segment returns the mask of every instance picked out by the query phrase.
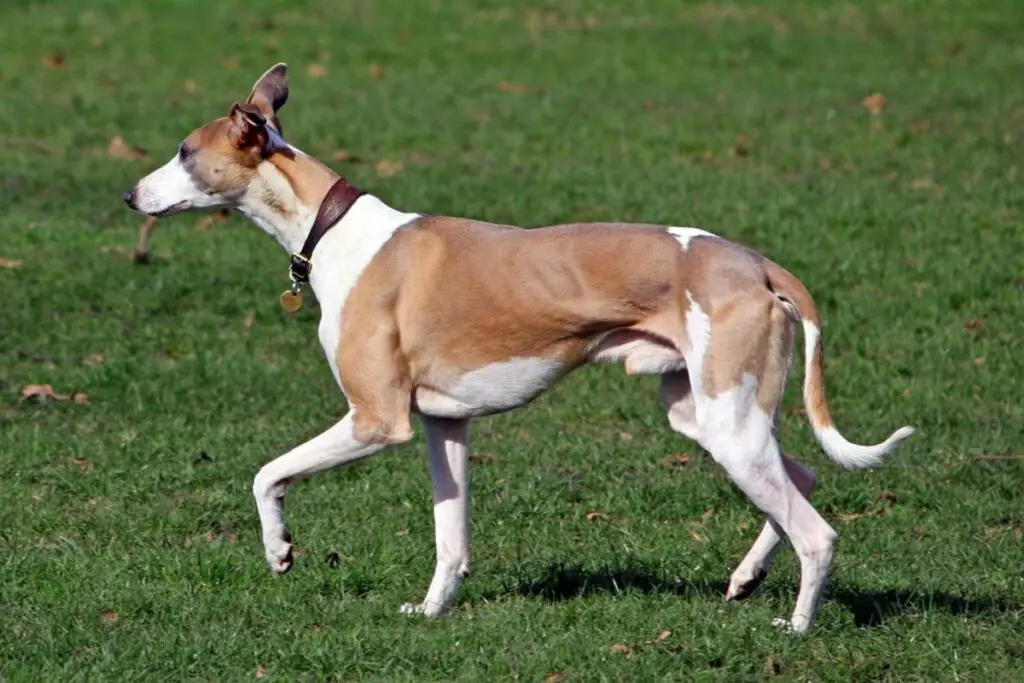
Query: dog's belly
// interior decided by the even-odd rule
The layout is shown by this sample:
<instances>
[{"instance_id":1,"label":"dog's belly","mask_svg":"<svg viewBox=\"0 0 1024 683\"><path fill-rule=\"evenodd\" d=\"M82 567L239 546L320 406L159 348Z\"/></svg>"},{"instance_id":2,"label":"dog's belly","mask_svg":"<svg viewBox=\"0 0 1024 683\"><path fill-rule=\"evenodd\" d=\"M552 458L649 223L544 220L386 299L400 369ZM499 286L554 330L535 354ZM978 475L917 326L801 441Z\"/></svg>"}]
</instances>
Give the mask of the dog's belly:
<instances>
[{"instance_id":1,"label":"dog's belly","mask_svg":"<svg viewBox=\"0 0 1024 683\"><path fill-rule=\"evenodd\" d=\"M413 392L413 408L421 414L444 418L461 419L499 413L524 405L552 386L556 381L572 368L564 359L525 357L494 363L469 371L438 387L419 386Z\"/></svg>"},{"instance_id":2,"label":"dog's belly","mask_svg":"<svg viewBox=\"0 0 1024 683\"><path fill-rule=\"evenodd\" d=\"M587 361L594 363L623 363L627 375L660 374L684 369L686 365L684 357L680 350L669 341L646 331L635 329L620 329L602 335L592 342L587 351Z\"/></svg>"}]
</instances>

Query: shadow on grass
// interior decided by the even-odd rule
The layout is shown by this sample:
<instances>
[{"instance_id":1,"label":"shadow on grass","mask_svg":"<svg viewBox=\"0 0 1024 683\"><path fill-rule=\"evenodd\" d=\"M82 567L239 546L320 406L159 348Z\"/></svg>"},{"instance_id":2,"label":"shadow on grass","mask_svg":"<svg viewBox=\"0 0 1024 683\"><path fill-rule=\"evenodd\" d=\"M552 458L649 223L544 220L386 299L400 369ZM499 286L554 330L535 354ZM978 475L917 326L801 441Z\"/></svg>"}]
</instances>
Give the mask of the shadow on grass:
<instances>
[{"instance_id":1,"label":"shadow on grass","mask_svg":"<svg viewBox=\"0 0 1024 683\"><path fill-rule=\"evenodd\" d=\"M723 581L687 582L675 579L668 579L642 564L633 563L620 567L610 567L593 570L576 565L552 563L538 576L506 585L500 593L557 602L606 593L637 592L647 594L673 594L685 596L704 596L724 599L727 583ZM1004 613L1023 610L1020 602L991 596L967 597L936 591L920 591L911 589L869 590L846 586L828 587L823 600L839 603L850 611L858 628L872 628L904 614L935 611L958 616L997 616ZM767 586L758 591L779 599L796 599L796 585L791 593L781 586Z\"/></svg>"}]
</instances>

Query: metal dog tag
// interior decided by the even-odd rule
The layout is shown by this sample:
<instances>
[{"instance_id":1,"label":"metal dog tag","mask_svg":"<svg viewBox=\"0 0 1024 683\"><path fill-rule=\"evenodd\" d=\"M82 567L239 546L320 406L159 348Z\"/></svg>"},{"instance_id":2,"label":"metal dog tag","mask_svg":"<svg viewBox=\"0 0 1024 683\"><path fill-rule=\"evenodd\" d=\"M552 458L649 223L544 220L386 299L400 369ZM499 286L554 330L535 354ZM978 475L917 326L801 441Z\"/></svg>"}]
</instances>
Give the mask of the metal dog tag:
<instances>
[{"instance_id":1,"label":"metal dog tag","mask_svg":"<svg viewBox=\"0 0 1024 683\"><path fill-rule=\"evenodd\" d=\"M303 302L303 297L301 291L293 290L289 289L282 293L279 298L280 305L284 311L290 314L294 314L302 308Z\"/></svg>"}]
</instances>

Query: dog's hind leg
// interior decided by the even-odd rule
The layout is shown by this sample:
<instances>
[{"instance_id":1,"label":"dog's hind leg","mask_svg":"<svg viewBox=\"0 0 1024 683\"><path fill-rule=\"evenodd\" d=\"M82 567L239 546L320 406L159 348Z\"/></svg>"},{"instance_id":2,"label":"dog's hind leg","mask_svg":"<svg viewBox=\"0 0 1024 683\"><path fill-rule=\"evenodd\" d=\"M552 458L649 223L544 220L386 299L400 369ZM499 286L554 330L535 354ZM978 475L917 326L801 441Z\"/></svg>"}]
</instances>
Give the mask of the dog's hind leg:
<instances>
[{"instance_id":1,"label":"dog's hind leg","mask_svg":"<svg viewBox=\"0 0 1024 683\"><path fill-rule=\"evenodd\" d=\"M404 613L421 613L430 617L442 615L450 605L463 580L469 573L469 542L470 520L469 495L469 420L452 420L423 416L422 421L427 442L429 468L432 480L436 545L436 570L424 602L419 605L407 603L400 609Z\"/></svg>"},{"instance_id":2,"label":"dog's hind leg","mask_svg":"<svg viewBox=\"0 0 1024 683\"><path fill-rule=\"evenodd\" d=\"M699 442L729 473L732 479L754 504L778 526L777 535L789 538L801 562L801 584L794 612L789 620L776 620L779 625L800 633L808 632L813 622L832 558L836 533L814 509L788 473L774 433L774 416L780 400L788 366L793 331L792 322L774 297L767 292L733 300L722 306L710 320L709 346L706 355L690 368L699 423Z\"/></svg>"},{"instance_id":3,"label":"dog's hind leg","mask_svg":"<svg viewBox=\"0 0 1024 683\"><path fill-rule=\"evenodd\" d=\"M761 584L767 576L775 554L782 540L781 530L776 522L769 517L753 545L732 574L726 595L727 600L742 600L750 596ZM816 480L812 471L789 457L783 454L782 461L787 474L803 496L809 500L815 486Z\"/></svg>"}]
</instances>

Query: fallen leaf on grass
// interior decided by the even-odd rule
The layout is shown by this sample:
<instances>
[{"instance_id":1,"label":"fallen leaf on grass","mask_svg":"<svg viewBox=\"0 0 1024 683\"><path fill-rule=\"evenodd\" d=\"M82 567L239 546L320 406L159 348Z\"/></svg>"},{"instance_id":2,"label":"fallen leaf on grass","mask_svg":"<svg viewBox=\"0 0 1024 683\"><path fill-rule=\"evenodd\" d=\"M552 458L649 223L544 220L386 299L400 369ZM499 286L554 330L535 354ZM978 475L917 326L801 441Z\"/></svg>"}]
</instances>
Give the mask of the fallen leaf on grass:
<instances>
[{"instance_id":1,"label":"fallen leaf on grass","mask_svg":"<svg viewBox=\"0 0 1024 683\"><path fill-rule=\"evenodd\" d=\"M0 268L11 269L15 269L19 268L23 265L23 261L18 259L12 259L0 257Z\"/></svg>"},{"instance_id":2,"label":"fallen leaf on grass","mask_svg":"<svg viewBox=\"0 0 1024 683\"><path fill-rule=\"evenodd\" d=\"M94 366L103 364L105 361L104 356L100 354L91 354L84 359L85 364Z\"/></svg>"},{"instance_id":3,"label":"fallen leaf on grass","mask_svg":"<svg viewBox=\"0 0 1024 683\"><path fill-rule=\"evenodd\" d=\"M46 384L42 385L26 385L21 389L20 396L20 400L23 401L34 398L42 402L51 400L56 401L68 401L72 399L72 395L60 394L56 394L51 384Z\"/></svg>"},{"instance_id":4,"label":"fallen leaf on grass","mask_svg":"<svg viewBox=\"0 0 1024 683\"><path fill-rule=\"evenodd\" d=\"M528 87L524 85L510 82L508 81L500 81L497 87L499 91L507 93L522 94L528 91Z\"/></svg>"},{"instance_id":5,"label":"fallen leaf on grass","mask_svg":"<svg viewBox=\"0 0 1024 683\"><path fill-rule=\"evenodd\" d=\"M967 332L974 332L979 326L982 322L981 319L976 318L968 321L964 326L964 330Z\"/></svg>"},{"instance_id":6,"label":"fallen leaf on grass","mask_svg":"<svg viewBox=\"0 0 1024 683\"><path fill-rule=\"evenodd\" d=\"M87 473L92 471L93 467L92 463L85 459L79 456L75 456L68 460L69 464L72 464L80 468L82 471Z\"/></svg>"},{"instance_id":7,"label":"fallen leaf on grass","mask_svg":"<svg viewBox=\"0 0 1024 683\"><path fill-rule=\"evenodd\" d=\"M384 68L380 65L375 63L368 66L368 72L371 78L375 80L380 80L384 75Z\"/></svg>"},{"instance_id":8,"label":"fallen leaf on grass","mask_svg":"<svg viewBox=\"0 0 1024 683\"><path fill-rule=\"evenodd\" d=\"M192 79L186 79L183 85L185 91L191 94L197 92L198 86L196 82Z\"/></svg>"},{"instance_id":9,"label":"fallen leaf on grass","mask_svg":"<svg viewBox=\"0 0 1024 683\"><path fill-rule=\"evenodd\" d=\"M708 521L713 515L715 511L714 508L709 508L702 513L700 520L702 523Z\"/></svg>"},{"instance_id":10,"label":"fallen leaf on grass","mask_svg":"<svg viewBox=\"0 0 1024 683\"><path fill-rule=\"evenodd\" d=\"M262 679L266 677L266 669L262 666L257 666L255 673L255 677L258 679Z\"/></svg>"},{"instance_id":11,"label":"fallen leaf on grass","mask_svg":"<svg viewBox=\"0 0 1024 683\"><path fill-rule=\"evenodd\" d=\"M750 151L750 138L745 134L741 134L737 136L734 146L729 150L730 156L737 157L745 157L749 155Z\"/></svg>"},{"instance_id":12,"label":"fallen leaf on grass","mask_svg":"<svg viewBox=\"0 0 1024 683\"><path fill-rule=\"evenodd\" d=\"M959 54L963 51L964 47L963 43L959 41L955 41L948 44L946 49L946 53L950 56L954 56Z\"/></svg>"},{"instance_id":13,"label":"fallen leaf on grass","mask_svg":"<svg viewBox=\"0 0 1024 683\"><path fill-rule=\"evenodd\" d=\"M863 99L862 104L870 114L875 115L882 113L887 105L887 100L880 92L874 92Z\"/></svg>"},{"instance_id":14,"label":"fallen leaf on grass","mask_svg":"<svg viewBox=\"0 0 1024 683\"><path fill-rule=\"evenodd\" d=\"M319 63L313 63L308 66L307 72L310 78L320 78L326 75L327 71L325 66Z\"/></svg>"},{"instance_id":15,"label":"fallen leaf on grass","mask_svg":"<svg viewBox=\"0 0 1024 683\"><path fill-rule=\"evenodd\" d=\"M671 636L672 630L662 630L657 637L646 641L646 644L653 644L665 641L669 637Z\"/></svg>"},{"instance_id":16,"label":"fallen leaf on grass","mask_svg":"<svg viewBox=\"0 0 1024 683\"><path fill-rule=\"evenodd\" d=\"M634 652L633 648L623 643L614 643L610 648L609 652L612 654L620 654L624 655L628 658L632 656Z\"/></svg>"},{"instance_id":17,"label":"fallen leaf on grass","mask_svg":"<svg viewBox=\"0 0 1024 683\"><path fill-rule=\"evenodd\" d=\"M145 150L128 145L120 135L112 137L108 145L106 151L107 155L111 158L126 160L137 160L146 159L148 155Z\"/></svg>"},{"instance_id":18,"label":"fallen leaf on grass","mask_svg":"<svg viewBox=\"0 0 1024 683\"><path fill-rule=\"evenodd\" d=\"M691 457L687 454L674 454L676 455L671 455L664 458L659 461L659 465L670 468L688 466Z\"/></svg>"},{"instance_id":19,"label":"fallen leaf on grass","mask_svg":"<svg viewBox=\"0 0 1024 683\"><path fill-rule=\"evenodd\" d=\"M105 610L101 612L100 619L101 623L106 624L114 624L119 621L119 617L118 613L112 610Z\"/></svg>"},{"instance_id":20,"label":"fallen leaf on grass","mask_svg":"<svg viewBox=\"0 0 1024 683\"><path fill-rule=\"evenodd\" d=\"M586 517L587 521L611 521L610 516L602 512L594 511L587 513Z\"/></svg>"},{"instance_id":21,"label":"fallen leaf on grass","mask_svg":"<svg viewBox=\"0 0 1024 683\"><path fill-rule=\"evenodd\" d=\"M94 36L90 41L91 47L96 48L102 47L105 43L105 39L101 36Z\"/></svg>"},{"instance_id":22,"label":"fallen leaf on grass","mask_svg":"<svg viewBox=\"0 0 1024 683\"><path fill-rule=\"evenodd\" d=\"M247 314L243 321L243 328L245 332L247 337L253 326L254 322L254 311L250 310Z\"/></svg>"},{"instance_id":23,"label":"fallen leaf on grass","mask_svg":"<svg viewBox=\"0 0 1024 683\"><path fill-rule=\"evenodd\" d=\"M763 665L763 671L767 676L771 677L779 675L782 671L780 664L775 661L771 655L768 655Z\"/></svg>"},{"instance_id":24,"label":"fallen leaf on grass","mask_svg":"<svg viewBox=\"0 0 1024 683\"><path fill-rule=\"evenodd\" d=\"M567 671L556 671L547 674L543 679L543 683L558 683L564 679L566 675Z\"/></svg>"},{"instance_id":25,"label":"fallen leaf on grass","mask_svg":"<svg viewBox=\"0 0 1024 683\"><path fill-rule=\"evenodd\" d=\"M624 442L628 442L632 441L634 437L631 433L624 431L620 431L619 436L620 440Z\"/></svg>"},{"instance_id":26,"label":"fallen leaf on grass","mask_svg":"<svg viewBox=\"0 0 1024 683\"><path fill-rule=\"evenodd\" d=\"M927 189L934 187L934 183L931 179L927 178L920 178L910 181L907 186L910 188L918 190Z\"/></svg>"},{"instance_id":27,"label":"fallen leaf on grass","mask_svg":"<svg viewBox=\"0 0 1024 683\"><path fill-rule=\"evenodd\" d=\"M494 454L488 451L480 451L482 452L477 452L470 455L470 461L477 463L486 463L493 462L495 458Z\"/></svg>"},{"instance_id":28,"label":"fallen leaf on grass","mask_svg":"<svg viewBox=\"0 0 1024 683\"><path fill-rule=\"evenodd\" d=\"M59 52L54 52L43 57L41 61L42 65L48 68L53 69L61 68L66 64L66 59L63 53Z\"/></svg>"},{"instance_id":29,"label":"fallen leaf on grass","mask_svg":"<svg viewBox=\"0 0 1024 683\"><path fill-rule=\"evenodd\" d=\"M394 161L386 159L382 159L376 163L376 170L379 176L383 178L391 177L402 171L404 167L403 161Z\"/></svg>"},{"instance_id":30,"label":"fallen leaf on grass","mask_svg":"<svg viewBox=\"0 0 1024 683\"><path fill-rule=\"evenodd\" d=\"M985 356L981 356L973 359L973 362L975 366L979 368L984 364L986 359Z\"/></svg>"}]
</instances>

